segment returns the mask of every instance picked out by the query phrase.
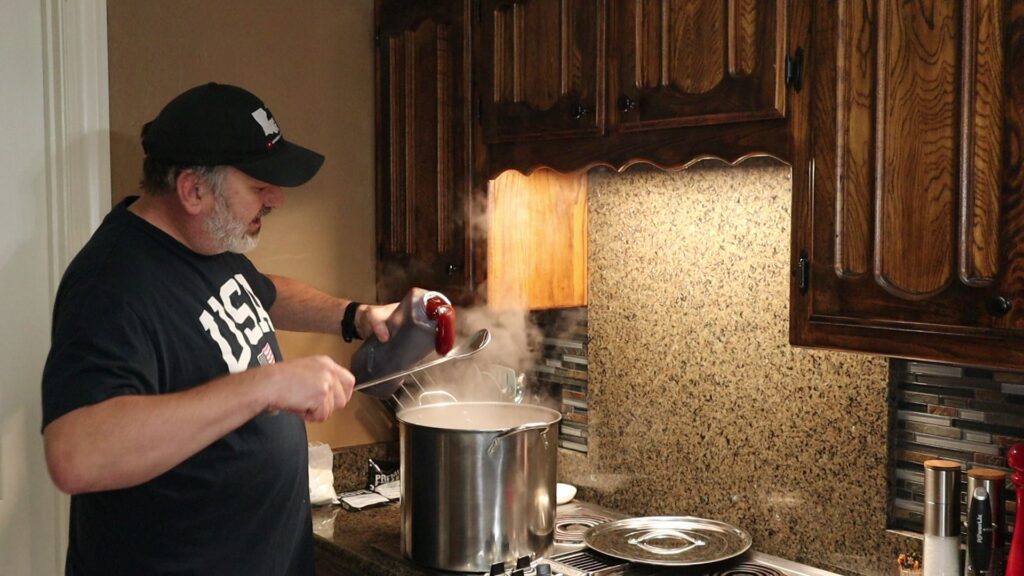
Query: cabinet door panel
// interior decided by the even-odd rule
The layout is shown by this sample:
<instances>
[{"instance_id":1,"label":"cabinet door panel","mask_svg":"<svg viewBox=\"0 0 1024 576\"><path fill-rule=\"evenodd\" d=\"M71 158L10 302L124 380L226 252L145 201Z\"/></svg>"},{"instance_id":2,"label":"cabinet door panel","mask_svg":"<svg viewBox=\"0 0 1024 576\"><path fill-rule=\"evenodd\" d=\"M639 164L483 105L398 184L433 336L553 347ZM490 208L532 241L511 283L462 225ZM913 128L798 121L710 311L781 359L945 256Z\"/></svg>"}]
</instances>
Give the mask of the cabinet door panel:
<instances>
[{"instance_id":1,"label":"cabinet door panel","mask_svg":"<svg viewBox=\"0 0 1024 576\"><path fill-rule=\"evenodd\" d=\"M915 2L892 0L843 0L816 4L813 53L819 64L810 69L811 113L794 158L794 278L791 337L794 343L967 363L1024 367L1024 226L1021 136L1024 131L1024 84L1018 79L1024 69L1024 0L986 0Z\"/></svg>"},{"instance_id":2,"label":"cabinet door panel","mask_svg":"<svg viewBox=\"0 0 1024 576\"><path fill-rule=\"evenodd\" d=\"M962 200L960 251L960 276L965 285L986 286L994 281L999 271L999 230L1001 182L1004 173L1002 139L1004 131L1005 93L1003 85L1004 65L1002 32L1004 28L1003 3L999 0L971 0L964 7L963 70L961 161L963 175L960 181Z\"/></svg>"},{"instance_id":3,"label":"cabinet door panel","mask_svg":"<svg viewBox=\"0 0 1024 576\"><path fill-rule=\"evenodd\" d=\"M956 48L959 35L960 12L954 2L907 3L884 0L879 4L877 133L878 143L876 166L877 230L875 260L875 274L880 285L900 297L918 299L937 294L950 284L954 265L956 149L956 75L960 64Z\"/></svg>"},{"instance_id":4,"label":"cabinet door panel","mask_svg":"<svg viewBox=\"0 0 1024 576\"><path fill-rule=\"evenodd\" d=\"M613 106L617 125L624 131L781 118L785 115L784 84L786 29L786 2L781 0L622 0L613 3L611 47L617 61L617 83Z\"/></svg>"},{"instance_id":5,"label":"cabinet door panel","mask_svg":"<svg viewBox=\"0 0 1024 576\"><path fill-rule=\"evenodd\" d=\"M873 258L874 214L873 197L874 181L874 147L873 112L875 104L875 68L874 33L876 14L872 3L839 0L837 7L838 29L836 45L836 132L836 209L835 273L842 278L854 278L870 273ZM828 132L828 125L815 125L816 134ZM823 83L827 90L832 83ZM823 164L821 168L827 170L828 166Z\"/></svg>"},{"instance_id":6,"label":"cabinet door panel","mask_svg":"<svg viewBox=\"0 0 1024 576\"><path fill-rule=\"evenodd\" d=\"M432 3L409 8L402 2L384 1L377 4L378 32L377 42L378 134L387 136L378 140L377 195L379 298L391 300L413 285L459 293L465 287L465 238L462 211L468 190L468 130L466 126L467 90L464 29L468 7L464 0Z\"/></svg>"},{"instance_id":7,"label":"cabinet door panel","mask_svg":"<svg viewBox=\"0 0 1024 576\"><path fill-rule=\"evenodd\" d=\"M486 143L602 134L604 125L604 44L605 10L603 0L483 0L480 5L481 49L475 60L482 94L480 100L482 129Z\"/></svg>"}]
</instances>

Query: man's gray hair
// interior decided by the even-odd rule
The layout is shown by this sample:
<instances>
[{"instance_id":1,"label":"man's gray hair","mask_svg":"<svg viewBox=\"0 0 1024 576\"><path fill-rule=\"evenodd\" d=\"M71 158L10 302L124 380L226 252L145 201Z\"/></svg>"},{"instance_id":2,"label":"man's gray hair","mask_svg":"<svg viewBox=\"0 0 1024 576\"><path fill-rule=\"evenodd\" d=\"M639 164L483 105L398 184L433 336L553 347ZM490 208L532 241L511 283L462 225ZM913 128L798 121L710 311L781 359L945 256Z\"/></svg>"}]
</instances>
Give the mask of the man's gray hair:
<instances>
[{"instance_id":1,"label":"man's gray hair","mask_svg":"<svg viewBox=\"0 0 1024 576\"><path fill-rule=\"evenodd\" d=\"M184 172L191 171L199 178L207 182L218 197L222 193L223 185L227 172L227 166L186 166L163 163L147 157L144 162L143 170L144 174L140 186L146 194L157 196L169 194L175 190L178 177Z\"/></svg>"}]
</instances>

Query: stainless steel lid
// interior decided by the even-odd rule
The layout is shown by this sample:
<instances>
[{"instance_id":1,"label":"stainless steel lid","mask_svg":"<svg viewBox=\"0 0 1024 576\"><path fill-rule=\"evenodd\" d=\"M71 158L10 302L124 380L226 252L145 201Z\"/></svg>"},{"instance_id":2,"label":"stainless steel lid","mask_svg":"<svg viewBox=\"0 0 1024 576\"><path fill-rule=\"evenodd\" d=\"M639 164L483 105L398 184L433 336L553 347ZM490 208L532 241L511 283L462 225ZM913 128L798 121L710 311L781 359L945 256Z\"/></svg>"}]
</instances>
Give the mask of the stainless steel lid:
<instances>
[{"instance_id":1,"label":"stainless steel lid","mask_svg":"<svg viewBox=\"0 0 1024 576\"><path fill-rule=\"evenodd\" d=\"M750 548L752 540L749 534L738 528L722 522L695 517L665 516L656 516L624 519L600 524L589 529L584 535L584 542L591 548L606 555L633 562L671 566L683 566L704 564L732 558L741 554Z\"/></svg>"}]
</instances>

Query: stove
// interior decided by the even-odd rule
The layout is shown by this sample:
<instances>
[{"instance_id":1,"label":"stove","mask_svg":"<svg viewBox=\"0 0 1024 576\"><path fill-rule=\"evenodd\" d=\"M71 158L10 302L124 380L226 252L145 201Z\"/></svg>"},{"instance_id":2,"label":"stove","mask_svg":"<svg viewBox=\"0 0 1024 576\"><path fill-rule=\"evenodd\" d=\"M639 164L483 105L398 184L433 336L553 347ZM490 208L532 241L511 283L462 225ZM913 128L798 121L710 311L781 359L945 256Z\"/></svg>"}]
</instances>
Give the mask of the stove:
<instances>
[{"instance_id":1,"label":"stove","mask_svg":"<svg viewBox=\"0 0 1024 576\"><path fill-rule=\"evenodd\" d=\"M533 569L542 564L550 565L552 574L566 576L792 576L838 576L833 573L761 553L750 551L730 560L692 567L662 566L632 563L598 553L586 547L583 536L590 527L613 520L625 518L623 514L589 503L574 501L557 507L556 513L554 544L548 556L533 562Z\"/></svg>"},{"instance_id":2,"label":"stove","mask_svg":"<svg viewBox=\"0 0 1024 576\"><path fill-rule=\"evenodd\" d=\"M584 544L584 534L590 527L605 522L627 518L624 514L585 502L573 501L556 508L554 544L544 557L532 560L529 567L520 572L513 567L516 562L505 562L505 576L535 576L539 565L548 564L552 576L840 576L830 572L754 551L749 551L733 559L715 563L689 567L665 566L631 563L597 553ZM401 552L398 538L371 544L372 548L397 562L416 568ZM428 571L424 568L422 574L457 574L450 572ZM475 576L481 573L470 573L466 576Z\"/></svg>"}]
</instances>

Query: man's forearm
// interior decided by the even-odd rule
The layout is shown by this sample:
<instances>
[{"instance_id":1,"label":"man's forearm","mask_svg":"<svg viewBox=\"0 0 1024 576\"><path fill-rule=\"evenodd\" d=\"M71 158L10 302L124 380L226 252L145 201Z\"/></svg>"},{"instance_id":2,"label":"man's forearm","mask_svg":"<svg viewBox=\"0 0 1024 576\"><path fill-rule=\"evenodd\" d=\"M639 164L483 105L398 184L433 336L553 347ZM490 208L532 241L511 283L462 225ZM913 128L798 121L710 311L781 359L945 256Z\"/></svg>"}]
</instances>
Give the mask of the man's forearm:
<instances>
[{"instance_id":1,"label":"man's forearm","mask_svg":"<svg viewBox=\"0 0 1024 576\"><path fill-rule=\"evenodd\" d=\"M269 312L275 327L282 330L336 334L340 334L340 324L346 307L350 301L332 296L305 284L287 277L267 275L273 282L277 291L277 297Z\"/></svg>"},{"instance_id":2,"label":"man's forearm","mask_svg":"<svg viewBox=\"0 0 1024 576\"><path fill-rule=\"evenodd\" d=\"M47 463L52 477L59 488L70 494L130 487L149 480L165 472L262 412L268 406L262 388L253 385L254 370L222 378L184 392L162 395L132 395L116 397L93 405L77 409L50 423L43 431Z\"/></svg>"}]
</instances>

